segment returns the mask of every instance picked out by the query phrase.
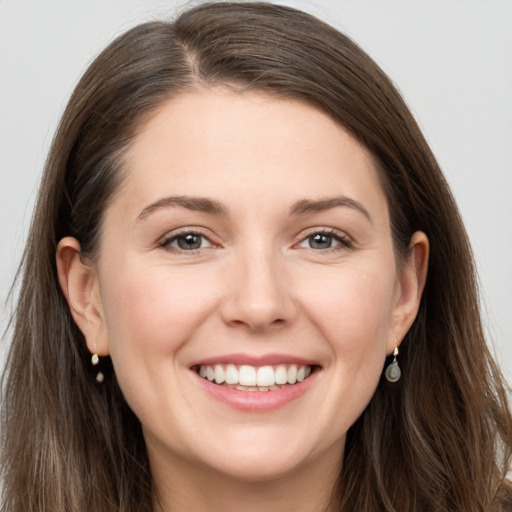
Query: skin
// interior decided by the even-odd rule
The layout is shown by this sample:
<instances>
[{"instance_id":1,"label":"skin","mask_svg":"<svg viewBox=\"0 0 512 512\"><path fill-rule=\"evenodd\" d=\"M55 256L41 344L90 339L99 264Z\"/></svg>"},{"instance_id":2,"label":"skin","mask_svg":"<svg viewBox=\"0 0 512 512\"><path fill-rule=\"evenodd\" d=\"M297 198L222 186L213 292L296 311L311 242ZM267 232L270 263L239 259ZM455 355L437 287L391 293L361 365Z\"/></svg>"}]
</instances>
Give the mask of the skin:
<instances>
[{"instance_id":1,"label":"skin","mask_svg":"<svg viewBox=\"0 0 512 512\"><path fill-rule=\"evenodd\" d=\"M57 255L59 278L75 320L84 334L90 351L112 357L118 381L130 406L142 422L155 485L155 510L254 511L328 511L330 494L340 469L346 432L366 407L380 379L385 359L402 340L416 315L427 272L428 240L420 231L412 236L408 260L398 267L393 249L388 207L370 154L340 126L312 106L256 93L236 94L219 88L183 94L163 104L142 128L129 150L123 183L106 210L99 253L93 262L82 262L77 241L67 237L60 242ZM312 360L320 367L305 395L271 412L240 411L213 399L202 388L190 365L198 360L235 353L257 356L278 353ZM209 197L220 204L224 213L198 211L175 204L153 206L166 197ZM317 201L344 196L354 203L290 214L300 200ZM192 231L203 235L199 250L180 250L176 236ZM312 235L327 232L326 244L315 246Z\"/></svg>"}]
</instances>

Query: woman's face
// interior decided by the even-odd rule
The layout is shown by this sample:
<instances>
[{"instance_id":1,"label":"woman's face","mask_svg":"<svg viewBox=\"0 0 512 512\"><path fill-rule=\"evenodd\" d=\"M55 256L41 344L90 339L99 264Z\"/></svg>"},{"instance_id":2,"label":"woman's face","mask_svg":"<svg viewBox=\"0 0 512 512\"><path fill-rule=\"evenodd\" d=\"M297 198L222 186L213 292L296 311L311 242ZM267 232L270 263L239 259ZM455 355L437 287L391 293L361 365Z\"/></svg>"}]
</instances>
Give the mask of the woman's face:
<instances>
[{"instance_id":1,"label":"woman's face","mask_svg":"<svg viewBox=\"0 0 512 512\"><path fill-rule=\"evenodd\" d=\"M339 465L347 430L364 410L376 388L386 356L403 337L413 319L419 298L417 274L412 265L397 269L392 243L387 203L369 153L341 127L312 106L255 93L234 94L220 89L183 94L165 103L140 130L127 155L124 182L105 212L100 251L88 292L93 313L83 328L90 350L111 355L123 394L142 424L152 465L179 467L184 471L212 470L240 478L263 480L318 464Z\"/></svg>"}]
</instances>

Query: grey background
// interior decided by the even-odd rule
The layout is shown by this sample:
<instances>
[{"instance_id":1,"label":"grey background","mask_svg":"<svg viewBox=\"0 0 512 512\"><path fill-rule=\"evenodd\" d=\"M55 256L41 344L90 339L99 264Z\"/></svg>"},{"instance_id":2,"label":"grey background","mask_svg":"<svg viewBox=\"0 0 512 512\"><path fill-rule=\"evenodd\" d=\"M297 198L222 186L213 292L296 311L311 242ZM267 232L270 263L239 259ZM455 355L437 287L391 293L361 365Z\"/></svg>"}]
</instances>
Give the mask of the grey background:
<instances>
[{"instance_id":1,"label":"grey background","mask_svg":"<svg viewBox=\"0 0 512 512\"><path fill-rule=\"evenodd\" d=\"M422 127L454 191L473 244L482 284L482 303L485 313L486 329L508 379L512 381L512 314L510 294L512 287L512 106L512 3L508 0L318 0L314 2L298 1L280 2L308 10L349 34L382 66L398 86ZM114 37L139 22L170 17L175 10L198 2L139 0L104 0L46 1L0 0L0 330L5 330L12 305L6 299L22 251L44 160L59 118L74 85L93 57Z\"/></svg>"}]
</instances>

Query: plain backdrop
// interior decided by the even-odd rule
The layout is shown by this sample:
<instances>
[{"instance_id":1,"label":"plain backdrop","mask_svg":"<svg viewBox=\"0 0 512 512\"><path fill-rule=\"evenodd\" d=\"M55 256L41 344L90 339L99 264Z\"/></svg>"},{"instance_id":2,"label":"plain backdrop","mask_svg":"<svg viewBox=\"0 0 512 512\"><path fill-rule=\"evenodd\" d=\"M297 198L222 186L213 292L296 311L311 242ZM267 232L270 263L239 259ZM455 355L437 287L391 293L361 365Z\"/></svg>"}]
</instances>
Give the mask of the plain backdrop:
<instances>
[{"instance_id":1,"label":"plain backdrop","mask_svg":"<svg viewBox=\"0 0 512 512\"><path fill-rule=\"evenodd\" d=\"M355 39L387 72L405 97L439 160L457 199L472 242L481 279L486 328L507 376L512 382L512 200L512 2L508 0L319 0L279 2L307 10L329 22ZM139 22L171 17L177 8L201 2L135 0L33 0L0 0L0 330L5 330L12 303L5 303L22 252L43 165L57 122L74 85L95 55L117 35Z\"/></svg>"}]
</instances>

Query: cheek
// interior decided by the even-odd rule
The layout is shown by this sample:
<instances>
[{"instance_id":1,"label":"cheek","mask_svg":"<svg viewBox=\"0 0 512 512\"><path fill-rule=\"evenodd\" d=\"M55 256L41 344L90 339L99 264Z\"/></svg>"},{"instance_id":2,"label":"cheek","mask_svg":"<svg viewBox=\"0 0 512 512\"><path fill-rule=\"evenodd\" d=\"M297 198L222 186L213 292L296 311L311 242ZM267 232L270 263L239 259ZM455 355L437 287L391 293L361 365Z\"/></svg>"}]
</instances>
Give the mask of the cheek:
<instances>
[{"instance_id":1,"label":"cheek","mask_svg":"<svg viewBox=\"0 0 512 512\"><path fill-rule=\"evenodd\" d=\"M323 436L330 442L343 436L365 409L376 389L382 373L385 356L396 283L394 260L389 259L389 265L385 267L375 264L348 264L316 273L314 287L303 286L298 292L303 299L303 312L308 315L308 322L315 327L327 350L323 360L326 386L322 398L324 406L325 416Z\"/></svg>"},{"instance_id":2,"label":"cheek","mask_svg":"<svg viewBox=\"0 0 512 512\"><path fill-rule=\"evenodd\" d=\"M164 265L152 267L138 266L138 273L132 265L118 268L105 283L103 294L105 318L110 353L118 382L128 403L138 417L147 421L154 416L155 411L169 410L169 402L179 401L179 376L183 366L181 358L182 349L201 326L206 318L215 307L215 294L211 292L211 282L206 282L199 272L174 272ZM165 387L176 392L161 392Z\"/></svg>"},{"instance_id":3,"label":"cheek","mask_svg":"<svg viewBox=\"0 0 512 512\"><path fill-rule=\"evenodd\" d=\"M380 367L384 358L389 331L395 285L394 272L381 272L379 265L369 270L365 267L348 266L326 275L323 279L317 279L315 289L309 292L307 311L313 321L322 331L322 335L329 343L335 359L346 367L346 371L359 371L363 368L370 370L369 363L373 362L373 368Z\"/></svg>"},{"instance_id":4,"label":"cheek","mask_svg":"<svg viewBox=\"0 0 512 512\"><path fill-rule=\"evenodd\" d=\"M203 279L200 272L174 272L163 265L152 268L146 268L138 273L128 270L120 270L110 279L103 295L110 349L114 362L126 358L132 354L156 355L177 351L190 337L195 330L214 307L215 297L207 280Z\"/></svg>"}]
</instances>

